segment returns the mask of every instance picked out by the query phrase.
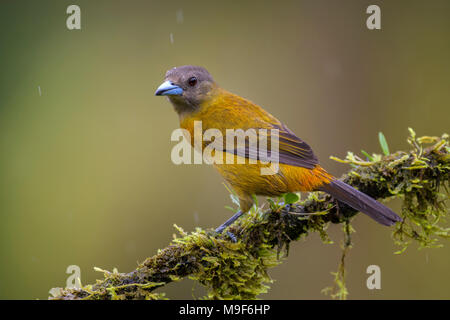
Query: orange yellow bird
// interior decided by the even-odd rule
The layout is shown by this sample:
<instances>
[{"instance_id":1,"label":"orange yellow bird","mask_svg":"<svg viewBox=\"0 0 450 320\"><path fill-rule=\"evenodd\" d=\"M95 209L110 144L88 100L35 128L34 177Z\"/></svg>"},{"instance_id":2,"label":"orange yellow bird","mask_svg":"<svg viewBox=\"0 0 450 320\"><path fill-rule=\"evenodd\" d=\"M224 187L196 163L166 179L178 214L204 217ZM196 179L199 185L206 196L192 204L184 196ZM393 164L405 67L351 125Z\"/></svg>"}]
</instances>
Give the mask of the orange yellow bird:
<instances>
[{"instance_id":1,"label":"orange yellow bird","mask_svg":"<svg viewBox=\"0 0 450 320\"><path fill-rule=\"evenodd\" d=\"M164 83L160 85L155 94L159 96L167 96L174 107L179 116L181 128L185 129L190 133L191 143L194 147L194 127L196 121L201 121L203 133L209 129L217 129L225 138L228 129L247 131L251 129L259 130L266 129L267 137L270 141L272 130L276 130L278 145L278 168L271 174L261 174L261 167L267 167L267 162L262 162L263 158L258 158L258 154L247 142L244 152L239 153L236 148L231 150L226 148L215 151L224 153L224 159L231 154L234 161L214 164L223 177L231 186L238 196L240 201L240 211L215 230L221 232L243 214L247 212L253 204L253 195L278 196L289 192L308 191L323 191L328 193L336 199L366 214L381 224L388 226L402 220L399 216L381 203L330 175L319 165L318 160L309 145L299 138L282 123L259 106L239 96L222 89L214 80L206 69L196 66L181 66L169 70L166 74ZM200 146L203 151L208 143L204 141ZM256 160L250 163L250 159Z\"/></svg>"}]
</instances>

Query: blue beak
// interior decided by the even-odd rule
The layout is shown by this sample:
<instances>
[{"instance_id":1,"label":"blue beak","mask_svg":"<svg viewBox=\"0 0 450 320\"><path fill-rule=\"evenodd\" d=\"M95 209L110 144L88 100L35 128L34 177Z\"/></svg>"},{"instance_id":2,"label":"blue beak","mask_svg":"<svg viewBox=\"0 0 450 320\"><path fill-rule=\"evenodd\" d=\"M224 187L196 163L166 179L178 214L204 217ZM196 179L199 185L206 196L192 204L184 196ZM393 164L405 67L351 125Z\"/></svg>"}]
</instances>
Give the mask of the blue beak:
<instances>
[{"instance_id":1,"label":"blue beak","mask_svg":"<svg viewBox=\"0 0 450 320\"><path fill-rule=\"evenodd\" d=\"M170 81L165 81L165 82L161 84L158 88L155 93L156 97L157 96L167 95L165 96L173 95L182 95L183 93L183 89L180 87L174 84Z\"/></svg>"}]
</instances>

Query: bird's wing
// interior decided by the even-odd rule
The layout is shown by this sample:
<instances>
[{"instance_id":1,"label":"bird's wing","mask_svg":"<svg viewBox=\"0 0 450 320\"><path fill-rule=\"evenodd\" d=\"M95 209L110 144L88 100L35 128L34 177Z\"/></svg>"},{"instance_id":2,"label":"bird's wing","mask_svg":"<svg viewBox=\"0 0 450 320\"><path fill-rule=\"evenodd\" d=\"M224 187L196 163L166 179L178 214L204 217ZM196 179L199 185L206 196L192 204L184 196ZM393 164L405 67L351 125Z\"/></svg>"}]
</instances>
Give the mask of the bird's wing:
<instances>
[{"instance_id":1,"label":"bird's wing","mask_svg":"<svg viewBox=\"0 0 450 320\"><path fill-rule=\"evenodd\" d=\"M318 164L318 160L309 145L298 137L284 125L280 124L271 124L270 129L266 128L254 128L245 132L245 144L243 139L231 148L225 151L250 159L273 162L312 169ZM265 146L261 145L261 141L265 141ZM278 139L278 147L275 145Z\"/></svg>"},{"instance_id":2,"label":"bird's wing","mask_svg":"<svg viewBox=\"0 0 450 320\"><path fill-rule=\"evenodd\" d=\"M289 165L303 167L310 169L314 168L318 164L318 160L313 151L311 147L305 142L299 138L291 131L284 125L282 124L279 129L279 163L287 164Z\"/></svg>"},{"instance_id":3,"label":"bird's wing","mask_svg":"<svg viewBox=\"0 0 450 320\"><path fill-rule=\"evenodd\" d=\"M318 160L309 145L299 138L281 122L269 113L259 106L243 98L233 94L226 92L221 99L220 99L205 112L206 117L201 120L210 120L208 127L214 128L218 126L224 134L227 128L242 128L245 132L245 144L241 142L239 147L239 140L237 147L233 142L230 148L225 147L225 151L231 153L250 159L256 159L266 161L268 156L270 162L276 162L271 160L278 155L278 163L307 168L312 169L318 164ZM278 154L272 154L271 147L272 135L278 135ZM267 144L266 148L262 148L258 147L258 142L260 138L265 138ZM267 152L267 156L261 155L261 149Z\"/></svg>"}]
</instances>

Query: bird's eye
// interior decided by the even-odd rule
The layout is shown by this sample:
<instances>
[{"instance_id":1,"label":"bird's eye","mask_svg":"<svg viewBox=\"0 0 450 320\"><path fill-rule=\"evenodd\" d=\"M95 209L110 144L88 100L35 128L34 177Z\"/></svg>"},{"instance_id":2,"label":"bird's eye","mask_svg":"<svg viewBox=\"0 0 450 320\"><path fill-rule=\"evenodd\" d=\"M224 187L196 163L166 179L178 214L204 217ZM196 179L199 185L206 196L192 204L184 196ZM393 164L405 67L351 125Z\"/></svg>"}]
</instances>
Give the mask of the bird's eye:
<instances>
[{"instance_id":1,"label":"bird's eye","mask_svg":"<svg viewBox=\"0 0 450 320\"><path fill-rule=\"evenodd\" d=\"M197 83L197 78L195 77L191 77L190 79L189 77L188 84L191 86L195 86Z\"/></svg>"}]
</instances>

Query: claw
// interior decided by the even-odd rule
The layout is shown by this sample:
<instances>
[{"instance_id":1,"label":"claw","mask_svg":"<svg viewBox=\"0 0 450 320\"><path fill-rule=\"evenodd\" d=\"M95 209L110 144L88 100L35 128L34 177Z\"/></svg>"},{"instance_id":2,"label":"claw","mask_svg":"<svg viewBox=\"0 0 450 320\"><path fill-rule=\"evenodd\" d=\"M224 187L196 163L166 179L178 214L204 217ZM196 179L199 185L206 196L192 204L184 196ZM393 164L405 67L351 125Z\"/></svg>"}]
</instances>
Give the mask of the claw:
<instances>
[{"instance_id":1,"label":"claw","mask_svg":"<svg viewBox=\"0 0 450 320\"><path fill-rule=\"evenodd\" d=\"M228 231L226 233L231 239L233 243L236 243L237 242L237 238L232 232Z\"/></svg>"},{"instance_id":2,"label":"claw","mask_svg":"<svg viewBox=\"0 0 450 320\"><path fill-rule=\"evenodd\" d=\"M291 204L287 204L281 211L282 216L284 216L290 213L291 208Z\"/></svg>"}]
</instances>

